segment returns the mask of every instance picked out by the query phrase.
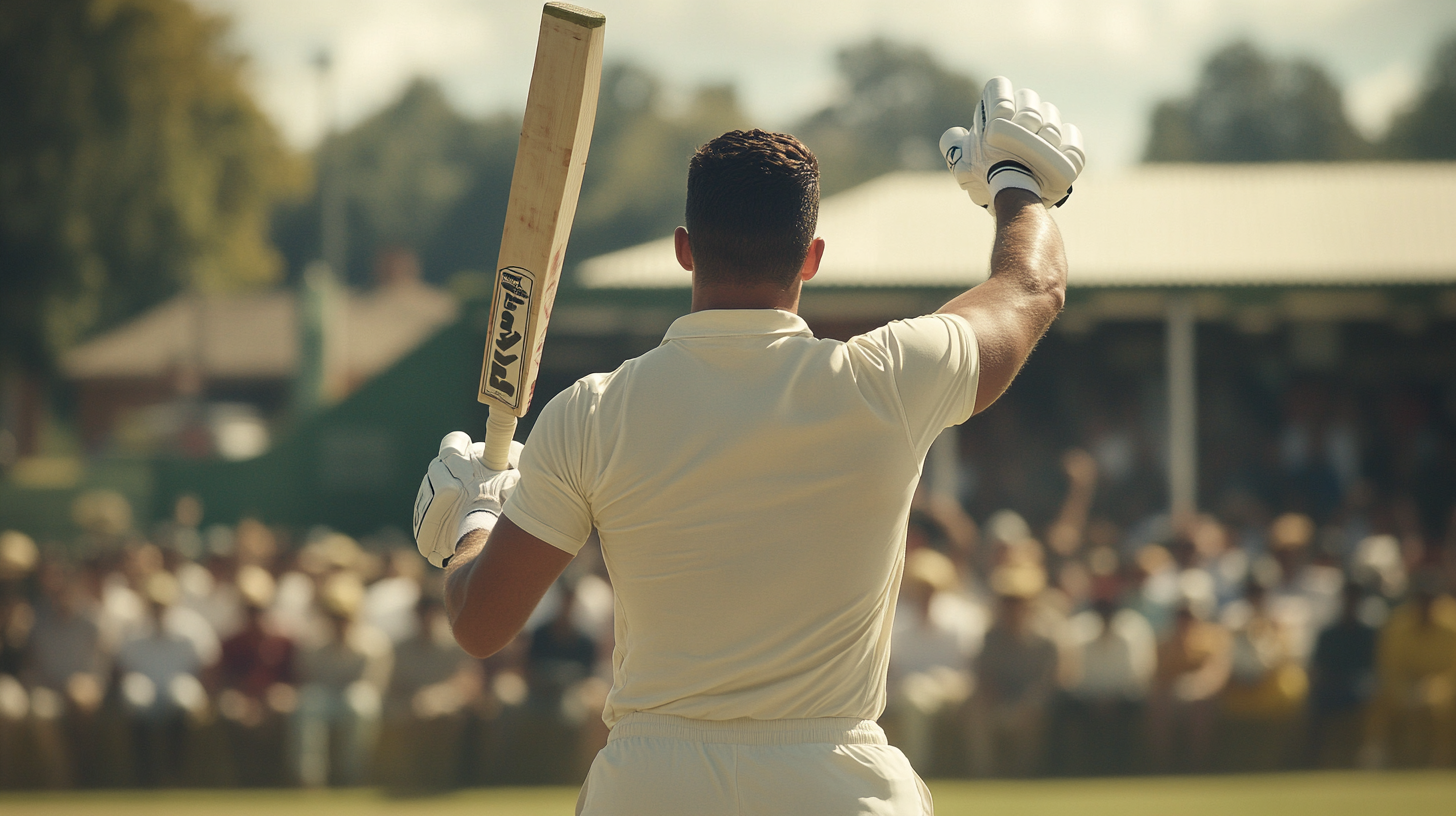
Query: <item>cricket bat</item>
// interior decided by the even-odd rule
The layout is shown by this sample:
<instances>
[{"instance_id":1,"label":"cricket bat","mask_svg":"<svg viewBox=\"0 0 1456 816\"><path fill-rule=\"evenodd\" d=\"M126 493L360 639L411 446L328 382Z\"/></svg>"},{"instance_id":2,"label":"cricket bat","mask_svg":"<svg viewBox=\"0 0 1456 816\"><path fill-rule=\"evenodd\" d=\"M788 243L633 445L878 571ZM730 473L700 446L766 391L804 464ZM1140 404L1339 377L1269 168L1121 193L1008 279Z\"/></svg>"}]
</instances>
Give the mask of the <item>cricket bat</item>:
<instances>
[{"instance_id":1,"label":"cricket bat","mask_svg":"<svg viewBox=\"0 0 1456 816\"><path fill-rule=\"evenodd\" d=\"M489 328L477 400L490 406L483 460L491 469L504 471L518 418L528 411L539 369L540 358L579 195L598 99L605 17L597 12L564 3L550 2L544 6L536 54L510 190L491 305Z\"/></svg>"}]
</instances>

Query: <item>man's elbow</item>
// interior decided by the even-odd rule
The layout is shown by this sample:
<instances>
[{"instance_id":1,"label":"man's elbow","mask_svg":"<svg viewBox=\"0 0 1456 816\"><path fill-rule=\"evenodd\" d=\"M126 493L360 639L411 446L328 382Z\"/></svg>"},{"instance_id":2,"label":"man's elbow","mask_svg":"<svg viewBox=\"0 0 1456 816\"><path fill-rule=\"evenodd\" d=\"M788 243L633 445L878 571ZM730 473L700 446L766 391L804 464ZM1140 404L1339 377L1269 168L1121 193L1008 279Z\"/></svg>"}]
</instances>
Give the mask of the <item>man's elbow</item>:
<instances>
[{"instance_id":1,"label":"man's elbow","mask_svg":"<svg viewBox=\"0 0 1456 816\"><path fill-rule=\"evenodd\" d=\"M497 628L489 626L487 621L481 621L479 616L468 616L462 615L452 622L451 628L456 641L464 651L472 657L479 659L485 659L497 653L509 643L513 636L503 636Z\"/></svg>"},{"instance_id":2,"label":"man's elbow","mask_svg":"<svg viewBox=\"0 0 1456 816\"><path fill-rule=\"evenodd\" d=\"M1036 278L1036 293L1047 305L1053 316L1061 312L1066 303L1067 267L1064 258L1048 259L1042 264L1042 268Z\"/></svg>"},{"instance_id":3,"label":"man's elbow","mask_svg":"<svg viewBox=\"0 0 1456 816\"><path fill-rule=\"evenodd\" d=\"M1052 317L1059 315L1066 305L1066 291L1065 274L1060 279L1047 284L1041 293L1042 298L1046 304L1046 306Z\"/></svg>"}]
</instances>

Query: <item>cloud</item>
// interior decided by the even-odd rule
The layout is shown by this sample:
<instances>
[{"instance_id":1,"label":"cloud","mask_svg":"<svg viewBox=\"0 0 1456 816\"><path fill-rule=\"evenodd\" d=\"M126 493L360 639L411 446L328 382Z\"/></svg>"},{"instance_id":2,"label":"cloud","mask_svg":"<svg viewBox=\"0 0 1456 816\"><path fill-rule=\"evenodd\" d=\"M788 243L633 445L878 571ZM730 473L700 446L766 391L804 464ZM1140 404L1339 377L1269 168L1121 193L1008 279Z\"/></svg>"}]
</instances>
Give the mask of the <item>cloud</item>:
<instances>
[{"instance_id":1,"label":"cloud","mask_svg":"<svg viewBox=\"0 0 1456 816\"><path fill-rule=\"evenodd\" d=\"M1397 60L1379 71L1360 78L1349 85L1345 92L1344 102L1347 115L1360 132L1372 141L1384 135L1393 116L1414 101L1420 88L1420 75L1416 67L1408 60Z\"/></svg>"},{"instance_id":2,"label":"cloud","mask_svg":"<svg viewBox=\"0 0 1456 816\"><path fill-rule=\"evenodd\" d=\"M466 0L308 0L195 0L206 9L224 14L234 20L233 43L254 58L253 75L262 106L274 117L290 142L301 147L315 142L323 131L324 119L320 86L312 61L321 50L331 54L332 113L343 127L351 124L388 103L415 76L434 76L469 91L461 101L474 106L499 106L525 93L517 73L529 78L538 10L528 4L488 4ZM519 31L532 31L532 36L521 38Z\"/></svg>"},{"instance_id":3,"label":"cloud","mask_svg":"<svg viewBox=\"0 0 1456 816\"><path fill-rule=\"evenodd\" d=\"M1248 37L1277 56L1307 55L1327 65L1351 90L1350 111L1360 122L1378 126L1390 112L1379 107L1404 81L1392 73L1378 84L1374 78L1400 60L1429 53L1437 38L1456 26L1456 3L1442 0L897 0L588 0L608 16L607 59L638 61L681 89L705 82L733 82L750 114L763 126L784 127L827 101L837 88L833 54L843 45L878 35L927 46L945 63L983 78L999 72L1055 101L1086 132L1093 161L1106 167L1137 160L1150 108L1158 99L1188 92L1207 53L1236 37ZM339 121L349 125L387 103L415 75L437 76L455 102L475 114L523 106L534 50L539 4L496 0L198 0L203 7L227 13L237 21L234 41L254 58L259 100L295 146L309 146L321 132L317 80L308 62L322 46L335 52Z\"/></svg>"}]
</instances>

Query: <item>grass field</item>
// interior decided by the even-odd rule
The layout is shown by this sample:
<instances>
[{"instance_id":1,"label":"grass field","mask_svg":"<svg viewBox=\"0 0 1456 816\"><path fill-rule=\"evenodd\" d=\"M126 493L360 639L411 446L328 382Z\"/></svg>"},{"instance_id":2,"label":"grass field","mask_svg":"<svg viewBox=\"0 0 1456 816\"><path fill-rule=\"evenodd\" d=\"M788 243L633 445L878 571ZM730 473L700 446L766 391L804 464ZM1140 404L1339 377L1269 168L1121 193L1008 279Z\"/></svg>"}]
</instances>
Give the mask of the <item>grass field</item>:
<instances>
[{"instance_id":1,"label":"grass field","mask_svg":"<svg viewBox=\"0 0 1456 816\"><path fill-rule=\"evenodd\" d=\"M1270 816L1451 816L1456 813L1456 772L1411 772L1407 773L1322 773L1282 775L1010 782L941 781L932 783L938 816ZM370 791L197 791L0 794L0 813L10 816L344 816L559 816L572 813L577 790L562 788L477 789L426 798L389 798Z\"/></svg>"}]
</instances>

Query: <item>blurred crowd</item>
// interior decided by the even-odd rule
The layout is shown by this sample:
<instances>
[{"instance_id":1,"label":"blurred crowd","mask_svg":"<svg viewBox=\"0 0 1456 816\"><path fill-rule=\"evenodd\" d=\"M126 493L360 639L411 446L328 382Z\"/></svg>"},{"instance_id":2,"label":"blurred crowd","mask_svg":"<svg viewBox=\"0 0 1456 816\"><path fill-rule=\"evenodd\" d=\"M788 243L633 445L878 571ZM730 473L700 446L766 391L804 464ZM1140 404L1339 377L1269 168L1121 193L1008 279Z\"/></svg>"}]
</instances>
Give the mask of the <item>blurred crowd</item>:
<instances>
[{"instance_id":1,"label":"blurred crowd","mask_svg":"<svg viewBox=\"0 0 1456 816\"><path fill-rule=\"evenodd\" d=\"M1096 384L1107 371L1090 367L1058 372L1040 388L1023 389L941 442L954 466L937 468L934 448L911 521L905 573L891 656L891 698L883 725L927 775L1005 776L1274 770L1287 768L1452 766L1456 751L1456 467L1456 387L1356 389L1338 381L1308 377L1271 393L1231 378L1202 385L1201 505L1209 510L1177 519L1167 512L1162 426L1132 384Z\"/></svg>"},{"instance_id":2,"label":"blurred crowd","mask_svg":"<svg viewBox=\"0 0 1456 816\"><path fill-rule=\"evenodd\" d=\"M936 443L912 512L892 648L886 730L924 775L994 777L1361 767L1452 766L1456 748L1456 462L1451 407L1400 395L1374 413L1290 390L1273 427L1205 446L1203 513L1173 519L1164 508L1155 424L1093 412L1076 439L1048 450L1066 419L1010 402ZM613 595L598 543L588 544L509 648L485 661L469 658L454 643L442 611L440 577L399 533L357 540L330 529L290 530L248 518L234 525L205 524L201 503L184 495L167 521L139 533L120 495L81 495L73 509L81 540L37 543L18 530L0 534L0 788L190 785L303 786L371 784L399 790L577 781L607 737L600 715L610 681ZM1400 417L1387 433L1360 418Z\"/></svg>"},{"instance_id":3,"label":"blurred crowd","mask_svg":"<svg viewBox=\"0 0 1456 816\"><path fill-rule=\"evenodd\" d=\"M1319 526L1306 514L1285 512L1254 525L1232 524L1207 513L1169 524L1165 539L1129 547L1107 527L1087 523L1085 513L1098 475L1094 458L1076 449L1063 458L1071 488L1062 512L1038 537L1020 514L999 511L979 530L954 499L926 494L912 526L891 654L890 701L883 725L916 766L931 775L977 777L1273 770L1306 767L1451 767L1456 748L1456 602L1450 595L1456 541L1434 547L1373 525L1340 550L1352 523Z\"/></svg>"},{"instance_id":4,"label":"blurred crowd","mask_svg":"<svg viewBox=\"0 0 1456 816\"><path fill-rule=\"evenodd\" d=\"M472 785L568 782L579 779L607 735L600 716L609 684L612 597L598 550L589 547L538 608L524 635L489 661L472 660L454 643L441 601L441 572L429 568L409 541L386 535L361 541L321 527L297 539L254 520L199 529L200 505L184 496L173 519L147 536L93 529L83 554L68 558L10 530L0 541L0 788L41 787L376 785L408 791Z\"/></svg>"}]
</instances>

